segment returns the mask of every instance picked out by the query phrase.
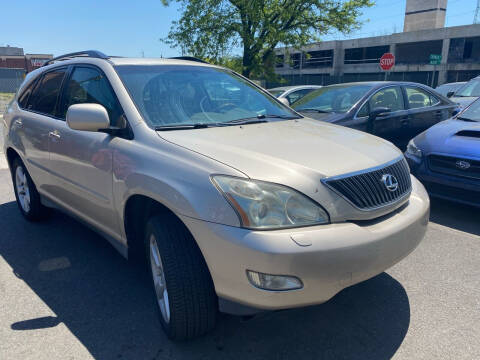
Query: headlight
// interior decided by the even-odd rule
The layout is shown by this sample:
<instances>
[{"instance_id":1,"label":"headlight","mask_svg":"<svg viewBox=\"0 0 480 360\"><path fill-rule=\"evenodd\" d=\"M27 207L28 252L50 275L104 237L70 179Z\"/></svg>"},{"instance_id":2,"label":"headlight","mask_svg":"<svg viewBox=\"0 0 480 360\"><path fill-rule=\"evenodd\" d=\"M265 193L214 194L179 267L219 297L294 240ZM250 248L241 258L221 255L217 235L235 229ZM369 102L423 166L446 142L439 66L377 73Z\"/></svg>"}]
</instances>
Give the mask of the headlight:
<instances>
[{"instance_id":1,"label":"headlight","mask_svg":"<svg viewBox=\"0 0 480 360\"><path fill-rule=\"evenodd\" d=\"M236 211L241 221L243 227L255 229L272 229L319 224L324 224L329 222L329 216L321 207L304 195L288 187L271 183L227 176L213 176L212 180L221 192Z\"/></svg>"},{"instance_id":2,"label":"headlight","mask_svg":"<svg viewBox=\"0 0 480 360\"><path fill-rule=\"evenodd\" d=\"M422 157L422 152L416 145L413 139L408 143L407 147L407 151L406 149L407 154L411 155L415 157L420 158Z\"/></svg>"}]
</instances>

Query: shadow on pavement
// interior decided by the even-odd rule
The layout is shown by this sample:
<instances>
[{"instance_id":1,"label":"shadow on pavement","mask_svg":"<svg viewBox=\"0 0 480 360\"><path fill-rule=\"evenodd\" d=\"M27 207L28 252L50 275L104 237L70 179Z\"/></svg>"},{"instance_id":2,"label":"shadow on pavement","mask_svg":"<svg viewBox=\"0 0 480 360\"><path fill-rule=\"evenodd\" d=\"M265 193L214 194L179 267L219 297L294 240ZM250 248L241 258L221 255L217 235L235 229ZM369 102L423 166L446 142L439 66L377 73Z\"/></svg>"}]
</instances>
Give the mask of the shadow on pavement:
<instances>
[{"instance_id":1,"label":"shadow on pavement","mask_svg":"<svg viewBox=\"0 0 480 360\"><path fill-rule=\"evenodd\" d=\"M432 198L431 201L431 210L430 221L450 228L480 236L480 220L479 209L471 206L456 203L440 199Z\"/></svg>"},{"instance_id":2,"label":"shadow on pavement","mask_svg":"<svg viewBox=\"0 0 480 360\"><path fill-rule=\"evenodd\" d=\"M408 330L410 319L409 299L402 285L385 273L343 291L324 305L267 314L245 321L238 317L221 315L216 330L209 335L188 343L172 343L166 339L155 316L156 312L148 281L143 271L127 263L107 242L85 227L66 216L56 213L45 223L27 223L20 215L15 202L0 204L0 228L2 232L0 243L0 254L16 273L52 310L57 316L34 319L22 319L9 326L15 331L32 331L64 323L96 359L296 359L390 359L401 344ZM38 265L45 262L62 265L45 267Z\"/></svg>"}]
</instances>

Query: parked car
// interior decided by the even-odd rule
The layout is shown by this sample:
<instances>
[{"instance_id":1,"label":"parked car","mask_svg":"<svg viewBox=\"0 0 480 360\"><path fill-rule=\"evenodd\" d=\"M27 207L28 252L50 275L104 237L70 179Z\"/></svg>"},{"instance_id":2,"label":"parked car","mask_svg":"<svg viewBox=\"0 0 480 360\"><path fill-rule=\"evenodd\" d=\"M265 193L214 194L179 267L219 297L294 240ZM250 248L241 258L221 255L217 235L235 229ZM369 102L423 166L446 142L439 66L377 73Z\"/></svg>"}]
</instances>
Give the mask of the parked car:
<instances>
[{"instance_id":1,"label":"parked car","mask_svg":"<svg viewBox=\"0 0 480 360\"><path fill-rule=\"evenodd\" d=\"M456 117L440 123L434 126L411 140L405 154L413 174L419 178L432 196L480 207L480 100L477 100Z\"/></svg>"},{"instance_id":2,"label":"parked car","mask_svg":"<svg viewBox=\"0 0 480 360\"><path fill-rule=\"evenodd\" d=\"M467 83L465 82L454 82L452 83L448 83L440 85L435 88L435 91L442 95L446 97L452 96L455 92L457 90L465 84Z\"/></svg>"},{"instance_id":3,"label":"parked car","mask_svg":"<svg viewBox=\"0 0 480 360\"><path fill-rule=\"evenodd\" d=\"M480 97L480 76L472 79L454 92L449 92L447 95L451 100L459 105L461 110L469 105L474 101Z\"/></svg>"},{"instance_id":4,"label":"parked car","mask_svg":"<svg viewBox=\"0 0 480 360\"><path fill-rule=\"evenodd\" d=\"M450 118L457 107L452 101L436 93L433 89L421 84L405 82L358 82L326 86L307 95L292 105L295 110L312 118L365 131L393 142L398 146L404 148L410 139L431 126L443 120Z\"/></svg>"},{"instance_id":5,"label":"parked car","mask_svg":"<svg viewBox=\"0 0 480 360\"><path fill-rule=\"evenodd\" d=\"M273 88L268 90L270 93L279 99L284 99L288 100L288 105L292 104L307 94L314 90L321 88L323 86L313 85L305 85L303 86L289 86Z\"/></svg>"},{"instance_id":6,"label":"parked car","mask_svg":"<svg viewBox=\"0 0 480 360\"><path fill-rule=\"evenodd\" d=\"M75 216L106 237L122 255L145 261L148 265L161 324L171 339L186 339L201 335L214 327L218 310L234 314L248 315L267 310L283 309L323 303L344 288L377 275L409 254L424 237L429 217L429 199L424 187L410 174L404 155L391 144L365 133L302 117L261 88L233 71L190 58L160 59L138 59L110 57L95 51L65 55L28 74L4 118L4 148L12 176L18 207L27 220L40 220L46 215L46 207L55 207Z\"/></svg>"}]
</instances>

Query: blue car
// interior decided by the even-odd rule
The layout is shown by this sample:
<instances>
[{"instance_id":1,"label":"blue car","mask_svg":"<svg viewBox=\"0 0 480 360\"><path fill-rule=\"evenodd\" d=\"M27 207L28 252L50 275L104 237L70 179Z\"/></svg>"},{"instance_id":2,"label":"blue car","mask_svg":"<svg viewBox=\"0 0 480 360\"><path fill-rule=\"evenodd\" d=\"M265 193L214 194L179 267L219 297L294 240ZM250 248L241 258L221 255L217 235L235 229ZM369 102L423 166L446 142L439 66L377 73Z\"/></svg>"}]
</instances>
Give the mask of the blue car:
<instances>
[{"instance_id":1,"label":"blue car","mask_svg":"<svg viewBox=\"0 0 480 360\"><path fill-rule=\"evenodd\" d=\"M405 154L412 172L424 185L431 196L480 207L480 100L477 100L455 117L437 124L412 139L408 145Z\"/></svg>"}]
</instances>

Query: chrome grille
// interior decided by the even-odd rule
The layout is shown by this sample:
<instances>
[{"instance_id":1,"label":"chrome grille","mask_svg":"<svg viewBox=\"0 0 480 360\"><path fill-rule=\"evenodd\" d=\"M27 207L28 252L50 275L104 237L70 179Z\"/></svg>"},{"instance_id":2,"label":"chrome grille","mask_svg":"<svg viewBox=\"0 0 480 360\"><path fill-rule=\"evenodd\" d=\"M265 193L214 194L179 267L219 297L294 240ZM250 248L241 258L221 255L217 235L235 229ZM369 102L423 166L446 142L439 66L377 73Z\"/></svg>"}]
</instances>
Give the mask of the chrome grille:
<instances>
[{"instance_id":1,"label":"chrome grille","mask_svg":"<svg viewBox=\"0 0 480 360\"><path fill-rule=\"evenodd\" d=\"M359 209L366 210L372 210L392 204L405 198L405 196L411 192L411 183L409 167L405 159L402 159L378 168L371 169L358 173L334 177L325 179L324 183L350 202ZM392 175L397 179L398 187L395 191L389 191L382 181L383 175Z\"/></svg>"}]
</instances>

